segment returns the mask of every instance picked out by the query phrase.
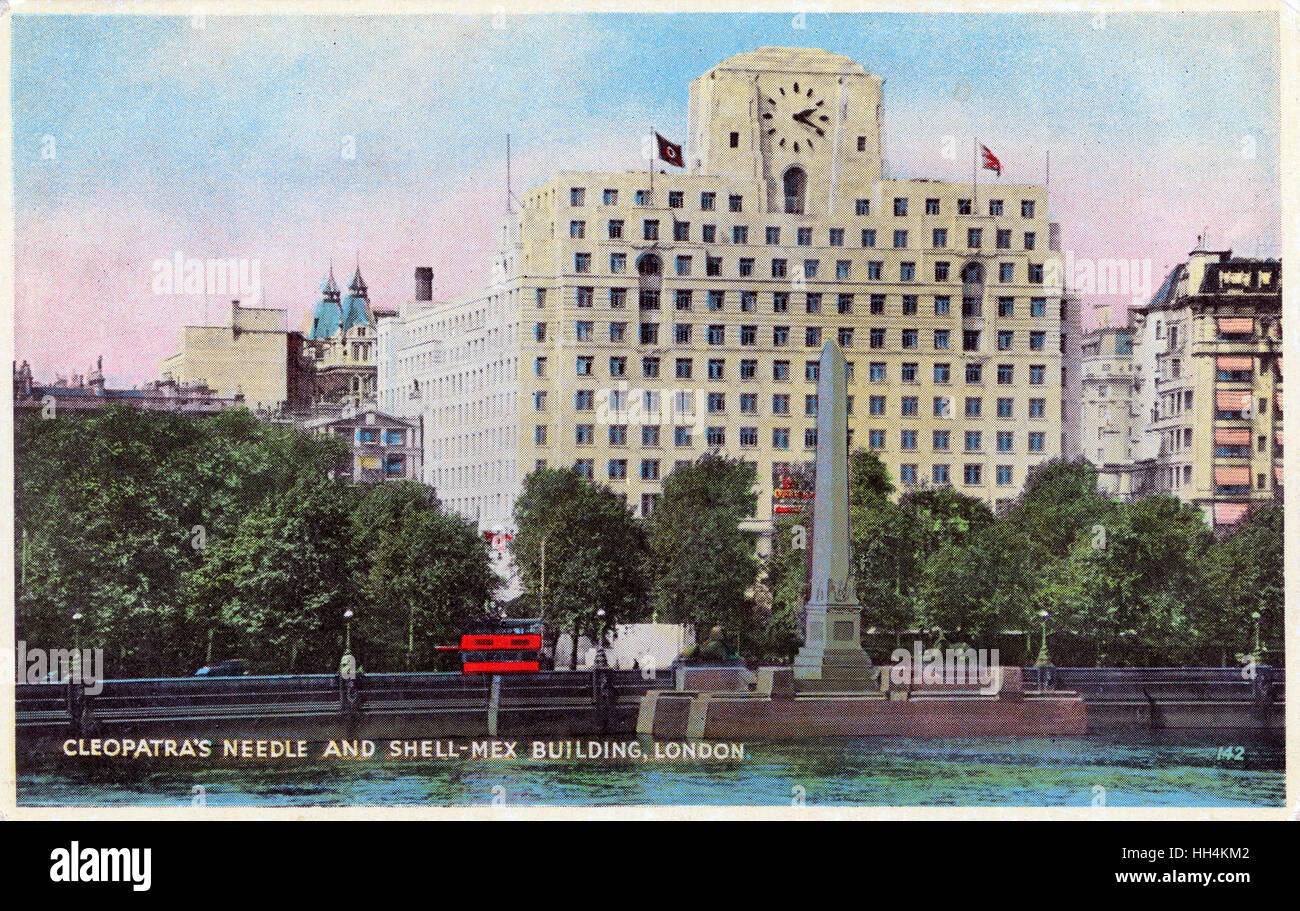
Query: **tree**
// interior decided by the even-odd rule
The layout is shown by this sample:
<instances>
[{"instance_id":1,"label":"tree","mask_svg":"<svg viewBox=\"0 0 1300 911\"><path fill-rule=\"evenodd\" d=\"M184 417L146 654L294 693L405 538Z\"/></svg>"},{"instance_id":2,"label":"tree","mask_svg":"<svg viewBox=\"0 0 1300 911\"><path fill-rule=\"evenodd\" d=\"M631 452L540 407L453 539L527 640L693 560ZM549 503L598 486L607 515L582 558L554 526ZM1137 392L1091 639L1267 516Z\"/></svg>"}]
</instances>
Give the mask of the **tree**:
<instances>
[{"instance_id":1,"label":"tree","mask_svg":"<svg viewBox=\"0 0 1300 911\"><path fill-rule=\"evenodd\" d=\"M541 616L555 629L571 630L575 652L579 635L602 636L617 623L640 620L647 598L645 534L622 500L606 488L596 486L573 469L543 469L526 475L514 513L518 533L512 542L512 554L530 598L542 605Z\"/></svg>"},{"instance_id":2,"label":"tree","mask_svg":"<svg viewBox=\"0 0 1300 911\"><path fill-rule=\"evenodd\" d=\"M1008 523L1023 532L1026 540L1040 552L1042 558L1061 559L1067 556L1076 539L1082 534L1091 537L1100 525L1103 535L1107 525L1115 521L1121 505L1096 490L1098 473L1095 466L1083 459L1072 461L1053 459L1031 468L1025 487L1007 517Z\"/></svg>"},{"instance_id":3,"label":"tree","mask_svg":"<svg viewBox=\"0 0 1300 911\"><path fill-rule=\"evenodd\" d=\"M1193 621L1200 633L1207 659L1225 662L1254 652L1254 614L1258 613L1262 644L1269 663L1280 663L1283 646L1285 592L1284 552L1284 512L1280 506L1266 505L1256 509L1229 536L1215 544L1207 569L1213 596L1202 601Z\"/></svg>"},{"instance_id":4,"label":"tree","mask_svg":"<svg viewBox=\"0 0 1300 911\"><path fill-rule=\"evenodd\" d=\"M1074 611L1058 618L1058 626L1086 634L1095 647L1096 664L1177 665L1194 657L1199 636L1195 621L1213 605L1206 565L1215 541L1198 508L1162 494L1144 498L1124 508L1103 543L1079 538L1070 553L1081 594L1064 605Z\"/></svg>"},{"instance_id":5,"label":"tree","mask_svg":"<svg viewBox=\"0 0 1300 911\"><path fill-rule=\"evenodd\" d=\"M317 674L336 669L343 649L344 611L361 609L354 580L362 564L355 547L349 515L356 492L349 483L306 477L241 520L234 534L211 547L206 562L187 577L193 619L200 623L204 617L215 619L225 645L283 673L293 673L304 667Z\"/></svg>"},{"instance_id":6,"label":"tree","mask_svg":"<svg viewBox=\"0 0 1300 911\"><path fill-rule=\"evenodd\" d=\"M650 565L653 581L652 602L659 615L672 622L695 624L698 628L720 623L735 632L751 623L752 605L748 593L759 573L755 534L740 525L756 512L757 496L754 492L755 464L708 453L691 465L677 468L665 479L662 497L647 521Z\"/></svg>"},{"instance_id":7,"label":"tree","mask_svg":"<svg viewBox=\"0 0 1300 911\"><path fill-rule=\"evenodd\" d=\"M434 646L454 643L458 636L489 619L488 604L500 581L491 567L487 544L472 523L455 514L442 512L430 488L415 482L389 482L362 489L352 518L355 547L364 562L360 586L364 607L359 616L359 629L372 649L371 669L426 669L445 662Z\"/></svg>"},{"instance_id":8,"label":"tree","mask_svg":"<svg viewBox=\"0 0 1300 911\"><path fill-rule=\"evenodd\" d=\"M948 642L980 642L991 645L999 634L1013 628L1026 629L1034 607L1035 586L1032 571L1032 549L1022 534L1004 522L982 527L961 543L945 543L926 563L917 595L919 614L925 627L939 629Z\"/></svg>"},{"instance_id":9,"label":"tree","mask_svg":"<svg viewBox=\"0 0 1300 911\"><path fill-rule=\"evenodd\" d=\"M206 651L207 619L194 629L185 610L184 577L204 561L205 548L231 534L239 520L275 493L290 488L299 476L321 473L338 460L343 443L259 423L244 408L198 418L112 406L84 416L25 420L16 429L16 531L21 563L16 615L19 638L61 645L72 637L70 615L81 613L83 646L104 648L110 674L123 675L187 673Z\"/></svg>"}]
</instances>

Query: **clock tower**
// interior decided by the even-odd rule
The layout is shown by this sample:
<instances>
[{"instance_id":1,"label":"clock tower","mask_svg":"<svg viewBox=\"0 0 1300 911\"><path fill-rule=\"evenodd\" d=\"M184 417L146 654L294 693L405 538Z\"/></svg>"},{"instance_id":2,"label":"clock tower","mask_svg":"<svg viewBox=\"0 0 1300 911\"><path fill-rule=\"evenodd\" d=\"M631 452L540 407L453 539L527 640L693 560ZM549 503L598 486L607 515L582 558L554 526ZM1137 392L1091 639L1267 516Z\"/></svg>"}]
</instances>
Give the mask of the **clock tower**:
<instances>
[{"instance_id":1,"label":"clock tower","mask_svg":"<svg viewBox=\"0 0 1300 911\"><path fill-rule=\"evenodd\" d=\"M851 209L856 198L869 198L881 174L882 145L880 133L882 80L851 59L821 50L768 47L730 57L691 83L689 101L689 166L692 171L758 184L767 212L828 216Z\"/></svg>"}]
</instances>

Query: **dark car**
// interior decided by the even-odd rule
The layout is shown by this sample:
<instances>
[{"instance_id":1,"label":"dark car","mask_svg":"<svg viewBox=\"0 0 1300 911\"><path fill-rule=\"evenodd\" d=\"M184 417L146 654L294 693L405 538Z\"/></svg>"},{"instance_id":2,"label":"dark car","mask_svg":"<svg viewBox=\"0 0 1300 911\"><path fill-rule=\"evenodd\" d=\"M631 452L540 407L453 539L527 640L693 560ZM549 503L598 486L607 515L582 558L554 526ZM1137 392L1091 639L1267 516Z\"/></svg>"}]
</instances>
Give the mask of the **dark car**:
<instances>
[{"instance_id":1,"label":"dark car","mask_svg":"<svg viewBox=\"0 0 1300 911\"><path fill-rule=\"evenodd\" d=\"M221 677L244 676L250 673L247 661L243 659L230 659L203 666L195 672L194 677Z\"/></svg>"}]
</instances>

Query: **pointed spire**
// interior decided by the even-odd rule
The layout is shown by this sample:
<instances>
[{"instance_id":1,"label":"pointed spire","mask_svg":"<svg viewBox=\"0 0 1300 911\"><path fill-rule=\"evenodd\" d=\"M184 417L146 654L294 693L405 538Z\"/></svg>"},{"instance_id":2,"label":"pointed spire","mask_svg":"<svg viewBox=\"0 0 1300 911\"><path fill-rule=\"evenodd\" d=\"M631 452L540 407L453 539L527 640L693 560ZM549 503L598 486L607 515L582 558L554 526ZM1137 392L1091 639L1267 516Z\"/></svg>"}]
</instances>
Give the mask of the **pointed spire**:
<instances>
[{"instance_id":1,"label":"pointed spire","mask_svg":"<svg viewBox=\"0 0 1300 911\"><path fill-rule=\"evenodd\" d=\"M359 297L368 298L368 288L362 277L358 263L353 277L349 286L349 290Z\"/></svg>"},{"instance_id":2,"label":"pointed spire","mask_svg":"<svg viewBox=\"0 0 1300 911\"><path fill-rule=\"evenodd\" d=\"M321 292L327 300L337 301L341 293L334 276L331 262L328 275L321 287Z\"/></svg>"}]
</instances>

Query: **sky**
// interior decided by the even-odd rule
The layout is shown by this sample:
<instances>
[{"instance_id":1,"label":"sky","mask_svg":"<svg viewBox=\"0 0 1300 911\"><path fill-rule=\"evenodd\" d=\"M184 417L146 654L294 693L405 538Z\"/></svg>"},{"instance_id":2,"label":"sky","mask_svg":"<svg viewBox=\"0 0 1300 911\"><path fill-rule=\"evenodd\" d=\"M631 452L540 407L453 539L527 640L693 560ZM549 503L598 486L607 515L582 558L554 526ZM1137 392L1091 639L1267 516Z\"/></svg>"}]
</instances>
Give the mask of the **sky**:
<instances>
[{"instance_id":1,"label":"sky","mask_svg":"<svg viewBox=\"0 0 1300 911\"><path fill-rule=\"evenodd\" d=\"M288 309L291 328L301 328L331 262L341 278L359 262L374 304L393 307L412 296L414 267L434 266L436 299L469 291L489 278L493 230L505 202L505 136L510 133L515 196L561 170L641 170L641 139L651 129L685 139L688 82L733 54L767 45L817 47L849 56L884 79L884 131L888 176L969 180L974 137L998 154L1006 183L1042 183L1050 151L1049 206L1068 264L1118 258L1151 270L1151 293L1208 229L1209 245L1249 256L1280 256L1278 24L1273 14L1001 15L823 14L782 15L610 14L538 16L310 17L14 16L12 78L15 208L15 357L30 361L38 381L87 370L102 353L109 385L133 385L157 378L159 361L175 351L180 326L224 321L230 297L157 293L158 262L176 257L255 260L262 293L252 304ZM1084 301L1125 307L1135 289L1099 288Z\"/></svg>"}]
</instances>

